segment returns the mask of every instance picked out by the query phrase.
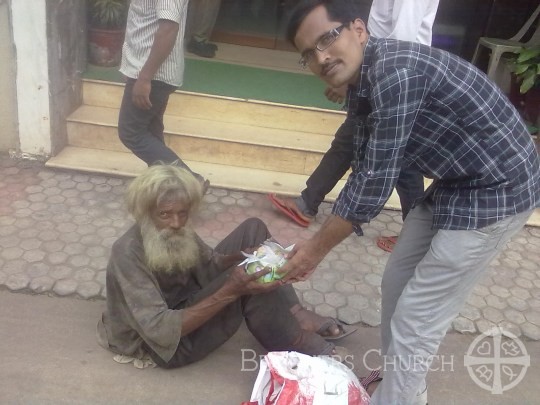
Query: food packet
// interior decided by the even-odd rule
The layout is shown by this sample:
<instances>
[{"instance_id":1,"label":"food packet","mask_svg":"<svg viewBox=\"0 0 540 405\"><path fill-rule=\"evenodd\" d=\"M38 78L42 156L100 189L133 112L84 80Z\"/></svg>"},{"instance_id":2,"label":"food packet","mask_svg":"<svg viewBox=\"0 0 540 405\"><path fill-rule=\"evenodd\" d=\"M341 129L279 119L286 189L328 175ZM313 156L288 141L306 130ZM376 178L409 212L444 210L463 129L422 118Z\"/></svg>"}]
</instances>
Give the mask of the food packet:
<instances>
[{"instance_id":1,"label":"food packet","mask_svg":"<svg viewBox=\"0 0 540 405\"><path fill-rule=\"evenodd\" d=\"M251 274L264 269L266 267L270 268L271 272L257 279L258 282L263 283L268 283L282 278L283 276L277 272L286 262L286 255L294 248L294 244L286 248L283 247L279 244L270 240L267 240L261 244L253 254L241 253L247 258L239 265L244 265L246 273Z\"/></svg>"}]
</instances>

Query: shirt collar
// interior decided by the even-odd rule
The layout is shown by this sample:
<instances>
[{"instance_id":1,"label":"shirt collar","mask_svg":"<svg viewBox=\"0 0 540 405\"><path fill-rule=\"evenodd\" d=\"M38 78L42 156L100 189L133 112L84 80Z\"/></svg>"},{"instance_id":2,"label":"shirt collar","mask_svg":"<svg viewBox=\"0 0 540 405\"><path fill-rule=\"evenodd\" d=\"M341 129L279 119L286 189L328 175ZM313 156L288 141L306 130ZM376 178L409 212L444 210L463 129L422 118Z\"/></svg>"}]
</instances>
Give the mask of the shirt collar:
<instances>
[{"instance_id":1,"label":"shirt collar","mask_svg":"<svg viewBox=\"0 0 540 405\"><path fill-rule=\"evenodd\" d=\"M371 36L369 36L366 44L364 50L363 60L359 70L359 76L357 84L355 86L355 92L358 97L369 97L369 90L370 86L368 80L368 72L371 67L374 57L376 46L376 39Z\"/></svg>"}]
</instances>

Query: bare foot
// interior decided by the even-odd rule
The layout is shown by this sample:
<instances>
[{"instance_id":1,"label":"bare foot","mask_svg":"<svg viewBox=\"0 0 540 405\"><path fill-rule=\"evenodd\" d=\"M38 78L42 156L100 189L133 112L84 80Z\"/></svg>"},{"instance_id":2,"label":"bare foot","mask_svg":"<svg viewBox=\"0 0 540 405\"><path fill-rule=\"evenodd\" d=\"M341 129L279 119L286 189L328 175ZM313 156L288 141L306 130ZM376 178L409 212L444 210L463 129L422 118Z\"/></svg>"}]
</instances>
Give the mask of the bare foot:
<instances>
[{"instance_id":1,"label":"bare foot","mask_svg":"<svg viewBox=\"0 0 540 405\"><path fill-rule=\"evenodd\" d=\"M392 252L394 247L397 242L398 237L396 236L391 236L387 237L379 237L376 242L377 246L381 249L385 251L390 253Z\"/></svg>"},{"instance_id":2,"label":"bare foot","mask_svg":"<svg viewBox=\"0 0 540 405\"><path fill-rule=\"evenodd\" d=\"M317 333L323 337L340 336L343 332L335 321L331 318L321 316L312 311L303 308L299 303L290 309L290 310L297 320L303 330Z\"/></svg>"}]
</instances>

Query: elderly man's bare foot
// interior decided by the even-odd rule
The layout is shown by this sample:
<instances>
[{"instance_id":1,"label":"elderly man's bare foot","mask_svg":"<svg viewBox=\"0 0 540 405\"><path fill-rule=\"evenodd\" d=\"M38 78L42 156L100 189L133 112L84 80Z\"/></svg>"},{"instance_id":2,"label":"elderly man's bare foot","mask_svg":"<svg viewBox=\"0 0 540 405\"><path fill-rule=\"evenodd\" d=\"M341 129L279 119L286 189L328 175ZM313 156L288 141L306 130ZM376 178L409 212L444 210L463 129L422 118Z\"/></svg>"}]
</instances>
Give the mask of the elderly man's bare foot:
<instances>
[{"instance_id":1,"label":"elderly man's bare foot","mask_svg":"<svg viewBox=\"0 0 540 405\"><path fill-rule=\"evenodd\" d=\"M356 331L356 329L352 329L346 330L341 322L334 318L321 316L312 311L305 309L299 303L290 309L292 314L294 315L303 330L316 333L328 340L340 339Z\"/></svg>"}]
</instances>

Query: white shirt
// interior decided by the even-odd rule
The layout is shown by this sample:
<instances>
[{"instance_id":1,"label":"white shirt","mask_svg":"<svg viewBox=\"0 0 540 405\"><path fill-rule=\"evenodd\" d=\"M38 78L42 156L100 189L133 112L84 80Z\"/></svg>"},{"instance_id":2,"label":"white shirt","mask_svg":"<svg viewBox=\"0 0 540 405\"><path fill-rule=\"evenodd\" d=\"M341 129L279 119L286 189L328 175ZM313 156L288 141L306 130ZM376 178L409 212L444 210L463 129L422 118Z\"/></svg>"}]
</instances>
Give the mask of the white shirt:
<instances>
[{"instance_id":1,"label":"white shirt","mask_svg":"<svg viewBox=\"0 0 540 405\"><path fill-rule=\"evenodd\" d=\"M158 27L158 20L163 19L170 20L179 24L179 29L174 48L159 68L153 79L175 86L181 86L183 81L184 67L184 59L183 42L188 0L131 0L128 16L125 39L122 50L122 60L120 70L125 76L136 80L149 55Z\"/></svg>"},{"instance_id":2,"label":"white shirt","mask_svg":"<svg viewBox=\"0 0 540 405\"><path fill-rule=\"evenodd\" d=\"M371 35L378 38L389 38L407 41L416 42L427 45L431 45L432 39L432 29L434 21L438 8L439 0L373 0L368 21L368 30Z\"/></svg>"}]
</instances>

